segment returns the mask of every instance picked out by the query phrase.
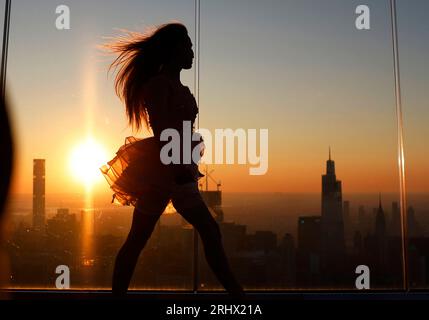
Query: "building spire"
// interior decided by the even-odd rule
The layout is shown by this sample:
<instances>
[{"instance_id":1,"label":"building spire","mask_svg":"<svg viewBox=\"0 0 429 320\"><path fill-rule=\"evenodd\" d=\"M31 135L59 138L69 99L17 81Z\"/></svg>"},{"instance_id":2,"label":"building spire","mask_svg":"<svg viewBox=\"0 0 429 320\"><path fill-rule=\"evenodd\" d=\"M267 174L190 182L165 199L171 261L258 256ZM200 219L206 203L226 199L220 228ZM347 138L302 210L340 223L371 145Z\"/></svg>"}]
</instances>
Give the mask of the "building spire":
<instances>
[{"instance_id":1,"label":"building spire","mask_svg":"<svg viewBox=\"0 0 429 320\"><path fill-rule=\"evenodd\" d=\"M332 161L331 152L331 148L329 145L329 158L327 162L326 160L326 173L329 175L335 175L335 165L333 159Z\"/></svg>"}]
</instances>

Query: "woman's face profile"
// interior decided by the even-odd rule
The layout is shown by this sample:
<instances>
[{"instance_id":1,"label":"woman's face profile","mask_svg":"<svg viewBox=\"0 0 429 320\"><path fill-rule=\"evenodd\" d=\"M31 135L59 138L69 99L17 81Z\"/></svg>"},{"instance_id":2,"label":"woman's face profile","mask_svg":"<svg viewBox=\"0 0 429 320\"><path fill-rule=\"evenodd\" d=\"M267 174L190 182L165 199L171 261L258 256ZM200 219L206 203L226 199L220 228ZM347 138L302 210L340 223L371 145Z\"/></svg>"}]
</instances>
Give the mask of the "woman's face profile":
<instances>
[{"instance_id":1,"label":"woman's face profile","mask_svg":"<svg viewBox=\"0 0 429 320\"><path fill-rule=\"evenodd\" d=\"M191 69L193 64L194 54L192 47L193 45L191 40L188 35L182 44L179 45L177 54L178 64L184 69Z\"/></svg>"}]
</instances>

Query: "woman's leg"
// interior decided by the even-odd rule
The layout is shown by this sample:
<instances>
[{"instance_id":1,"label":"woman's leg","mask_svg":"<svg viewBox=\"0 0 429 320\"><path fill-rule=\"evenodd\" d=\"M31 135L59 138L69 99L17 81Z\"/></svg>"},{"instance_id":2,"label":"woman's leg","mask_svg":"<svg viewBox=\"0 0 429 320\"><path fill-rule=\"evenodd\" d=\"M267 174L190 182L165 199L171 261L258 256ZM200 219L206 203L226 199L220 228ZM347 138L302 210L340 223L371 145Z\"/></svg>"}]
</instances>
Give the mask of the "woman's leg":
<instances>
[{"instance_id":1,"label":"woman's leg","mask_svg":"<svg viewBox=\"0 0 429 320\"><path fill-rule=\"evenodd\" d=\"M176 209L198 232L203 243L205 255L208 263L214 273L220 282L229 293L239 296L243 294L243 290L241 286L237 281L230 267L223 247L220 229L218 225L201 197L194 192L192 196L188 198L184 197L173 197L173 204Z\"/></svg>"},{"instance_id":2,"label":"woman's leg","mask_svg":"<svg viewBox=\"0 0 429 320\"><path fill-rule=\"evenodd\" d=\"M116 258L113 275L112 284L112 292L116 295L125 295L127 291L136 265L140 254L151 235L158 220L168 203L168 197L163 197L159 194L153 194L144 199L148 199L135 207L133 214L133 218L131 228L127 238L120 250Z\"/></svg>"}]
</instances>

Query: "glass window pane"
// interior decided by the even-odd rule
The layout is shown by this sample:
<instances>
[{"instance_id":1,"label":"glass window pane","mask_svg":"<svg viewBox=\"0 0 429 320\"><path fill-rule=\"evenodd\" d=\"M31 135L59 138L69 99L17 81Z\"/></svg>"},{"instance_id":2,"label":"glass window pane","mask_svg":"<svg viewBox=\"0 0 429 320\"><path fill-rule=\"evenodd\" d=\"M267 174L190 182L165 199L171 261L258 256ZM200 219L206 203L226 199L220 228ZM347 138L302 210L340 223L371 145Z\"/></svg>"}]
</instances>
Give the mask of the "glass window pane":
<instances>
[{"instance_id":1,"label":"glass window pane","mask_svg":"<svg viewBox=\"0 0 429 320\"><path fill-rule=\"evenodd\" d=\"M146 131L135 135L127 125L124 107L115 95L113 84L114 75L107 76L108 67L114 56L106 56L97 46L107 42L109 37L121 35L120 29L145 32L145 28L177 20L185 24L193 41L195 37L194 1L143 1L139 0L117 1L74 1L68 5L70 14L70 29L58 30L58 19L65 11L56 12L58 1L45 0L36 2L13 1L9 54L8 93L13 106L12 116L17 147L17 160L8 210L10 221L10 238L7 244L11 262L10 287L15 288L56 288L56 266L65 265L70 269L71 288L110 288L115 257L129 230L133 208L111 204L112 193L98 168L113 157L128 136L147 137ZM184 227L176 213L161 218L136 267L131 288L138 289L148 288L189 290L192 286L191 231ZM194 68L183 73L182 82L194 90Z\"/></svg>"},{"instance_id":2,"label":"glass window pane","mask_svg":"<svg viewBox=\"0 0 429 320\"><path fill-rule=\"evenodd\" d=\"M429 3L423 0L410 3L405 1L398 1L398 17L400 57L403 95L403 107L405 150L406 180L407 196L407 218L409 246L408 254L409 262L409 275L410 287L421 289L428 287L428 260L429 256L428 245L428 231L429 185L428 180L429 176L428 149L427 138L429 134L428 122L429 116L427 97L427 84L429 80L429 67L427 63L427 57L429 53L429 47L426 40L429 29L429 23L425 14L429 9Z\"/></svg>"},{"instance_id":3,"label":"glass window pane","mask_svg":"<svg viewBox=\"0 0 429 320\"><path fill-rule=\"evenodd\" d=\"M214 130L223 128L242 129L246 138L250 139L249 129L256 129L256 154L266 151L259 147L261 129L269 129L268 171L261 175L250 175L250 168L265 168L262 160L251 162L248 156L244 165L235 160L233 165L211 163L209 168L215 181L221 180L222 200L221 228L224 242L234 272L247 289L356 289L358 266L367 266L370 273L370 289L402 288L401 238L397 228L398 179L397 140L389 2L370 1L371 23L370 31L356 29L356 1L201 1L200 124L214 135ZM221 288L208 266L201 251L201 289ZM209 180L209 190L216 190L216 184ZM245 140L247 147L255 145Z\"/></svg>"}]
</instances>

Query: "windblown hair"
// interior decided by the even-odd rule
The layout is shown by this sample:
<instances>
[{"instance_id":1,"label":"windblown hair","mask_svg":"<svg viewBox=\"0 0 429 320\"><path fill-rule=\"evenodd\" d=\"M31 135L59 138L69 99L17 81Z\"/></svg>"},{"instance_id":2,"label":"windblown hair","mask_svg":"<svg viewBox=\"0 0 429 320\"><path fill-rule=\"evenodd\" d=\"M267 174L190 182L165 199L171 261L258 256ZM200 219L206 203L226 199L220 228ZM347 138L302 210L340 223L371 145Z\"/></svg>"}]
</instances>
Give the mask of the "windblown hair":
<instances>
[{"instance_id":1,"label":"windblown hair","mask_svg":"<svg viewBox=\"0 0 429 320\"><path fill-rule=\"evenodd\" d=\"M161 25L144 33L125 31L125 35L116 38L111 42L104 45L103 47L117 56L113 63L109 66L109 71L113 68L117 73L115 79L115 91L118 96L125 104L128 123L134 129L140 130L143 122L148 130L149 126L147 107L144 101L144 96L143 92L144 84L161 70L163 65L169 61L175 53L174 47L185 40L188 33L186 27L180 23L176 22Z\"/></svg>"}]
</instances>

